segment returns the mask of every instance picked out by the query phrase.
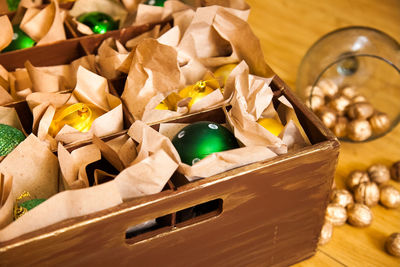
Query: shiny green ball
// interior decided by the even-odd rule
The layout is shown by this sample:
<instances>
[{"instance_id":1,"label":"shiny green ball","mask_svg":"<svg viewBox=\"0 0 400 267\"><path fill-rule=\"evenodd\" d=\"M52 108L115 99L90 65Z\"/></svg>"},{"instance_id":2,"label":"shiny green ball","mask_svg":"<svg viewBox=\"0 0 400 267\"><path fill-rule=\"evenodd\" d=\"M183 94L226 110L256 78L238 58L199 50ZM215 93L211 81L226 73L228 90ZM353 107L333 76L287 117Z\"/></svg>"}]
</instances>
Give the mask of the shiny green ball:
<instances>
[{"instance_id":1,"label":"shiny green ball","mask_svg":"<svg viewBox=\"0 0 400 267\"><path fill-rule=\"evenodd\" d=\"M118 29L118 22L114 21L112 17L104 13L100 12L90 12L80 15L77 19L78 21L90 27L93 32L97 34L103 34L109 31L116 30Z\"/></svg>"},{"instance_id":2,"label":"shiny green ball","mask_svg":"<svg viewBox=\"0 0 400 267\"><path fill-rule=\"evenodd\" d=\"M40 204L46 200L47 199L32 199L30 200L29 200L19 204L19 206L20 206L27 209L28 211L32 209Z\"/></svg>"},{"instance_id":3,"label":"shiny green ball","mask_svg":"<svg viewBox=\"0 0 400 267\"><path fill-rule=\"evenodd\" d=\"M172 140L174 146L180 155L181 161L189 165L192 165L199 161L210 154L237 148L239 147L238 143L233 134L227 129L221 125L213 122L205 121L194 123L183 128Z\"/></svg>"},{"instance_id":4,"label":"shiny green ball","mask_svg":"<svg viewBox=\"0 0 400 267\"><path fill-rule=\"evenodd\" d=\"M145 3L146 5L157 6L163 7L166 0L147 0Z\"/></svg>"},{"instance_id":5,"label":"shiny green ball","mask_svg":"<svg viewBox=\"0 0 400 267\"><path fill-rule=\"evenodd\" d=\"M25 139L25 135L19 130L11 126L3 124L0 124L0 156L4 156L8 154Z\"/></svg>"},{"instance_id":6,"label":"shiny green ball","mask_svg":"<svg viewBox=\"0 0 400 267\"><path fill-rule=\"evenodd\" d=\"M18 25L13 25L13 32L14 32L13 36L12 41L3 51L3 52L7 52L21 49L33 47L35 45L35 41L29 37L26 33L21 30Z\"/></svg>"}]
</instances>

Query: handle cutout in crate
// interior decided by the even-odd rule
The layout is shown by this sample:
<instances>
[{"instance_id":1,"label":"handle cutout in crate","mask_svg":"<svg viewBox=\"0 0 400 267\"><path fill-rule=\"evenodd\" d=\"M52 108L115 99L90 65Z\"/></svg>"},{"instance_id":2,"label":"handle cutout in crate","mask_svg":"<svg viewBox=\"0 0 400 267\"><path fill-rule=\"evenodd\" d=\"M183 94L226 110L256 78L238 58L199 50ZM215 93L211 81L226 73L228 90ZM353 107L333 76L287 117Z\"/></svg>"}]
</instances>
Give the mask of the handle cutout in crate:
<instances>
[{"instance_id":1,"label":"handle cutout in crate","mask_svg":"<svg viewBox=\"0 0 400 267\"><path fill-rule=\"evenodd\" d=\"M193 206L158 218L149 220L140 224L131 227L125 232L126 243L132 245L139 242L173 230L174 228L179 228L184 227L203 221L216 217L222 213L223 202L222 198L209 201Z\"/></svg>"}]
</instances>

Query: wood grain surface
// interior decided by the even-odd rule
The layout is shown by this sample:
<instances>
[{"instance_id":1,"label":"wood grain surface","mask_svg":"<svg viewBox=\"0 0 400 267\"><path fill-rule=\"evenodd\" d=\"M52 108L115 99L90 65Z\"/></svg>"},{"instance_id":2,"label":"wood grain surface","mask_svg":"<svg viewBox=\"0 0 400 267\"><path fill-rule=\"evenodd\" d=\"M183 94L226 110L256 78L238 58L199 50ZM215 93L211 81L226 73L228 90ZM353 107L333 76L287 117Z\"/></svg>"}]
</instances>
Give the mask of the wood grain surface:
<instances>
[{"instance_id":1,"label":"wood grain surface","mask_svg":"<svg viewBox=\"0 0 400 267\"><path fill-rule=\"evenodd\" d=\"M323 35L338 28L353 25L360 25L373 27L387 33L400 42L400 0L325 0L321 1L309 0L247 0L252 8L249 21L256 34L260 39L266 60L275 72L294 90L299 65L308 48ZM389 255L384 250L384 241L393 232L400 232L400 209L392 210L385 209L381 206L377 206L372 209L374 216L374 220L371 226L363 229L357 228L347 225L340 227L335 227L332 240L324 246L319 247L316 256L297 265L302 267L315 266L400 266L400 259ZM389 166L394 162L400 160L400 126L398 125L392 132L377 140L363 144L342 143L338 167L335 178L339 188L344 188L344 180L351 171L357 169L365 169L371 164L380 162ZM400 191L400 184L392 181L390 182Z\"/></svg>"}]
</instances>

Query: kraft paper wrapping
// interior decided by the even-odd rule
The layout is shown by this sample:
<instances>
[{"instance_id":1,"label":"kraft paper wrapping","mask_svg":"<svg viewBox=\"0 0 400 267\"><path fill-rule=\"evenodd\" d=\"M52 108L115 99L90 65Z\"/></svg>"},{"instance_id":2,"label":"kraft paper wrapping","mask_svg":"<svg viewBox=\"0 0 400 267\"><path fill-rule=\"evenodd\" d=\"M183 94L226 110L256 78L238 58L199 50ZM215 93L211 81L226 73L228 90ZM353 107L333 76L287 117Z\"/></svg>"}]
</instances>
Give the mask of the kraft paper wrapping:
<instances>
[{"instance_id":1,"label":"kraft paper wrapping","mask_svg":"<svg viewBox=\"0 0 400 267\"><path fill-rule=\"evenodd\" d=\"M52 0L50 4L41 10L35 7L31 7L27 9L25 14L20 24L20 28L28 35L40 45L47 44L62 40L66 40L66 36L63 23L66 15L66 13L60 10L57 0Z\"/></svg>"},{"instance_id":2,"label":"kraft paper wrapping","mask_svg":"<svg viewBox=\"0 0 400 267\"><path fill-rule=\"evenodd\" d=\"M25 62L25 68L17 69L13 72L9 72L9 83L11 95L16 99L25 99L30 94L34 92L60 92L66 90L72 90L76 85L76 75L79 65L93 72L96 70L95 57L94 55L88 55L75 60L67 65L62 65L43 67L35 67L28 61Z\"/></svg>"},{"instance_id":3,"label":"kraft paper wrapping","mask_svg":"<svg viewBox=\"0 0 400 267\"><path fill-rule=\"evenodd\" d=\"M17 113L15 109L16 108L6 107L1 107L0 105L0 124L5 124L11 126L20 130L24 132L22 125L20 121Z\"/></svg>"},{"instance_id":4,"label":"kraft paper wrapping","mask_svg":"<svg viewBox=\"0 0 400 267\"><path fill-rule=\"evenodd\" d=\"M137 10L136 18L134 24L135 25L139 25L149 23L158 23L170 19L173 14L185 10L193 8L177 0L169 0L164 3L164 7L154 6L143 4L139 4Z\"/></svg>"},{"instance_id":5,"label":"kraft paper wrapping","mask_svg":"<svg viewBox=\"0 0 400 267\"><path fill-rule=\"evenodd\" d=\"M13 37L13 29L10 21L7 15L4 15L0 17L0 30L1 28L0 35L0 51L7 47L11 42Z\"/></svg>"},{"instance_id":6,"label":"kraft paper wrapping","mask_svg":"<svg viewBox=\"0 0 400 267\"><path fill-rule=\"evenodd\" d=\"M232 73L234 75L234 91L233 98L231 102L232 108L227 114L227 119L234 129L235 137L239 139L245 146L263 146L267 147L278 154L284 154L288 152L288 148L292 149L306 146L308 141L304 139L298 127L294 124L293 120L297 121L297 118L290 103L283 97L278 98L282 104L278 105L283 107L279 113L276 111L272 102L273 93L269 85L272 79L263 78L252 75L250 76L247 64L243 60L235 69ZM256 121L261 118L273 118L281 122L285 127L278 137L271 133L259 124Z\"/></svg>"},{"instance_id":7,"label":"kraft paper wrapping","mask_svg":"<svg viewBox=\"0 0 400 267\"><path fill-rule=\"evenodd\" d=\"M127 65L130 66L132 58L127 58L129 57L129 53L125 48L119 41L112 38L109 38L102 42L102 43L98 50L97 62L99 66L100 70L100 74L104 77L108 79L113 79L118 78L121 74L121 70L125 70Z\"/></svg>"},{"instance_id":8,"label":"kraft paper wrapping","mask_svg":"<svg viewBox=\"0 0 400 267\"><path fill-rule=\"evenodd\" d=\"M52 148L56 148L56 141L65 143L66 144L90 139L94 134L99 137L122 131L123 127L123 121L122 104L120 99L110 94L108 90L108 84L106 79L88 70L80 65L77 72L77 83L75 89L71 94L46 93L33 93L26 98L29 106L32 111L34 120L33 125L33 131L41 140L49 142ZM94 120L90 129L88 132L81 132L72 127L65 125L55 137L54 139L48 135L48 131L55 112L56 108L60 107L65 104L72 104L77 102L88 103L95 105L106 113Z\"/></svg>"},{"instance_id":9,"label":"kraft paper wrapping","mask_svg":"<svg viewBox=\"0 0 400 267\"><path fill-rule=\"evenodd\" d=\"M123 24L128 14L127 10L122 6L122 4L117 1L111 0L99 0L93 1L81 0L77 0L72 8L68 13L73 17L73 21L76 25L79 32L83 34L88 35L93 34L93 31L89 27L84 24L80 23L76 18L81 15L85 13L92 12L100 12L105 13L112 17L115 21L119 21L120 28Z\"/></svg>"},{"instance_id":10,"label":"kraft paper wrapping","mask_svg":"<svg viewBox=\"0 0 400 267\"><path fill-rule=\"evenodd\" d=\"M177 168L176 155L171 154L165 146L165 141L170 142L167 138L163 136L142 122L138 121L131 126L130 131L132 138L139 143L139 156L124 170L111 181L95 186L81 189L64 191L57 194L33 209L0 231L0 242L6 241L35 230L69 219L89 214L109 208L114 207L130 199L160 192ZM148 139L151 137L159 142Z\"/></svg>"},{"instance_id":11,"label":"kraft paper wrapping","mask_svg":"<svg viewBox=\"0 0 400 267\"><path fill-rule=\"evenodd\" d=\"M0 221L0 225L4 225L12 219L12 208L14 205L17 197L18 197L25 191L29 192L32 198L49 198L58 192L58 172L59 170L57 157L52 153L46 145L31 134L22 142L9 154L5 158L0 164L0 173L13 178L10 194L12 201L11 207L7 206L3 206L0 210L0 217L4 221Z\"/></svg>"}]
</instances>

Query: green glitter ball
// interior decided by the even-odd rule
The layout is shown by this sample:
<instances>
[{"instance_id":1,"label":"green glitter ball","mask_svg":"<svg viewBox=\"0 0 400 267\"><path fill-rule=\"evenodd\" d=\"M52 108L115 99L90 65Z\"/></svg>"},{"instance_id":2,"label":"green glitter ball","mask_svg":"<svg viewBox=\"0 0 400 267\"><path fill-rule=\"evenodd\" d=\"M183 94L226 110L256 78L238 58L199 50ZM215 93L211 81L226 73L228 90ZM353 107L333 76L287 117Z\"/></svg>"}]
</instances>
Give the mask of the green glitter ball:
<instances>
[{"instance_id":1,"label":"green glitter ball","mask_svg":"<svg viewBox=\"0 0 400 267\"><path fill-rule=\"evenodd\" d=\"M19 130L15 128L8 125L2 124L0 124L0 156L4 156L8 154L25 139L25 135Z\"/></svg>"},{"instance_id":2,"label":"green glitter ball","mask_svg":"<svg viewBox=\"0 0 400 267\"><path fill-rule=\"evenodd\" d=\"M13 36L12 41L2 52L7 52L21 49L33 47L35 45L35 41L32 39L24 32L19 28L19 25L13 25L13 32L14 32Z\"/></svg>"},{"instance_id":3,"label":"green glitter ball","mask_svg":"<svg viewBox=\"0 0 400 267\"><path fill-rule=\"evenodd\" d=\"M90 12L80 15L77 19L78 21L90 27L93 32L97 34L103 34L109 31L116 30L118 29L118 22L114 21L112 17L104 13L100 12Z\"/></svg>"},{"instance_id":4,"label":"green glitter ball","mask_svg":"<svg viewBox=\"0 0 400 267\"><path fill-rule=\"evenodd\" d=\"M46 200L47 199L32 199L27 201L26 201L19 204L19 206L20 206L27 209L28 211L32 209L40 204Z\"/></svg>"},{"instance_id":5,"label":"green glitter ball","mask_svg":"<svg viewBox=\"0 0 400 267\"><path fill-rule=\"evenodd\" d=\"M148 0L143 4L154 6L158 6L163 7L166 0Z\"/></svg>"},{"instance_id":6,"label":"green glitter ball","mask_svg":"<svg viewBox=\"0 0 400 267\"><path fill-rule=\"evenodd\" d=\"M194 123L183 128L172 140L172 142L179 154L183 163L190 165L192 165L204 158L210 154L237 148L239 147L238 143L233 134L227 129L221 125L213 122L205 121Z\"/></svg>"}]
</instances>

